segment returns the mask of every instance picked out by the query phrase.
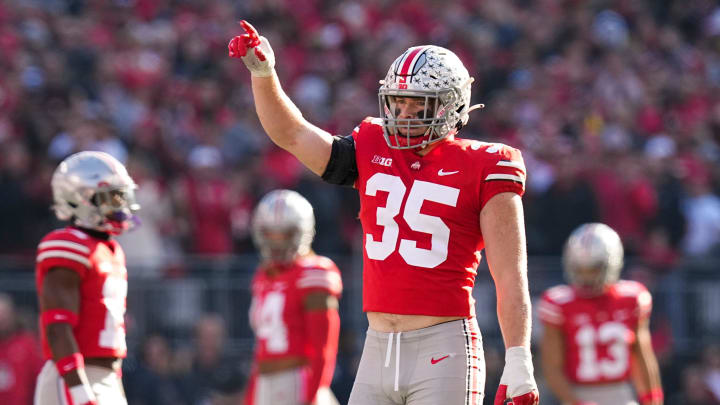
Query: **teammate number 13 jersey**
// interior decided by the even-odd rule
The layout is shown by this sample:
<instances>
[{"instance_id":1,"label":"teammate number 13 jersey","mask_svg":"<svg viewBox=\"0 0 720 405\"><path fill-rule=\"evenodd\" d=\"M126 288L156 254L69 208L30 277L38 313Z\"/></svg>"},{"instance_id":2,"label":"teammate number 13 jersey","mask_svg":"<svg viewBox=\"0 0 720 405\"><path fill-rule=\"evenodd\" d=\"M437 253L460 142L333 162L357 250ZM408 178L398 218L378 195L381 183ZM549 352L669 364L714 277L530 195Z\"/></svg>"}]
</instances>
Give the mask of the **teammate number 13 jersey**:
<instances>
[{"instance_id":1,"label":"teammate number 13 jersey","mask_svg":"<svg viewBox=\"0 0 720 405\"><path fill-rule=\"evenodd\" d=\"M452 139L443 141L422 158L412 151L389 148L384 138L380 119L366 119L353 132L358 173L355 186L360 196L360 218L364 234L363 298L365 311L438 316L474 316L474 301L471 294L484 243L479 222L481 209L492 196L502 192L512 192L522 195L524 191L525 167L519 151L505 145L462 139Z\"/></svg>"},{"instance_id":2,"label":"teammate number 13 jersey","mask_svg":"<svg viewBox=\"0 0 720 405\"><path fill-rule=\"evenodd\" d=\"M651 295L643 285L635 281L621 280L610 286L606 292L601 295L593 297L580 297L571 286L562 285L551 288L542 297L538 311L541 320L562 330L565 343L565 373L572 382L582 384L609 383L627 380L630 376L631 358L630 354L636 338L635 331L640 321L650 316L652 301Z\"/></svg>"}]
</instances>

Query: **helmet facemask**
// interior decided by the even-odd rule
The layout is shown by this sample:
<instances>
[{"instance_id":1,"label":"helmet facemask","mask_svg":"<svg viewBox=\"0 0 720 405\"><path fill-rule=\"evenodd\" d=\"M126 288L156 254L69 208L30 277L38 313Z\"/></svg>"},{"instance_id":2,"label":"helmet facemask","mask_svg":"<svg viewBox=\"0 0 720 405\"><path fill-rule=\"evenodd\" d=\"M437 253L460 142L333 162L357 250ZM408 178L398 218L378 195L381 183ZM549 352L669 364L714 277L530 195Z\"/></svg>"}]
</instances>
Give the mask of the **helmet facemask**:
<instances>
[{"instance_id":1,"label":"helmet facemask","mask_svg":"<svg viewBox=\"0 0 720 405\"><path fill-rule=\"evenodd\" d=\"M458 111L451 110L458 100L460 96L458 89L428 92L388 90L382 89L378 92L385 139L392 148L405 149L423 147L442 139L448 135L456 132L462 124L458 125L458 116L466 109L463 104ZM400 117L401 112L396 101L401 98L408 98L418 100L423 100L424 109L418 111L415 118ZM421 134L414 133L418 129L425 129Z\"/></svg>"},{"instance_id":2,"label":"helmet facemask","mask_svg":"<svg viewBox=\"0 0 720 405\"><path fill-rule=\"evenodd\" d=\"M104 218L104 227L106 231L112 234L120 234L130 229L139 223L134 213L140 208L135 199L134 190L137 187L133 184L120 188L116 188L104 190L98 190L91 198L91 203L97 207L100 217Z\"/></svg>"},{"instance_id":3,"label":"helmet facemask","mask_svg":"<svg viewBox=\"0 0 720 405\"><path fill-rule=\"evenodd\" d=\"M276 263L284 263L291 262L297 256L309 253L309 243L304 242L302 237L303 233L299 228L291 228L283 230L272 229L268 227L260 227L255 233L254 237L259 247L260 253L264 260Z\"/></svg>"}]
</instances>

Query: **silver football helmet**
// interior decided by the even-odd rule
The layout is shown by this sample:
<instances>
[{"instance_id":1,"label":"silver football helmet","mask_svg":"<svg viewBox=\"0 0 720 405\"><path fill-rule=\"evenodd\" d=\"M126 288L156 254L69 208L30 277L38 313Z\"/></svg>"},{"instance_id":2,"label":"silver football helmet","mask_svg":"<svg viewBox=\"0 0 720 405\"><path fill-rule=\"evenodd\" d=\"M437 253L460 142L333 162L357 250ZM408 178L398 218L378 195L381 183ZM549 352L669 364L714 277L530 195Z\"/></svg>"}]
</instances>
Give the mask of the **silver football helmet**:
<instances>
[{"instance_id":1,"label":"silver football helmet","mask_svg":"<svg viewBox=\"0 0 720 405\"><path fill-rule=\"evenodd\" d=\"M112 234L120 234L136 225L136 219L133 213L141 207L135 202L134 191L137 187L125 168L117 159L107 153L95 151L83 151L72 155L63 160L56 169L51 180L54 202L53 209L58 219L71 221L74 225Z\"/></svg>"},{"instance_id":2,"label":"silver football helmet","mask_svg":"<svg viewBox=\"0 0 720 405\"><path fill-rule=\"evenodd\" d=\"M253 214L251 225L253 240L263 259L267 261L280 262L288 262L299 256L309 253L315 233L315 219L312 206L303 196L294 191L281 189L272 191L264 196L258 204Z\"/></svg>"},{"instance_id":3,"label":"silver football helmet","mask_svg":"<svg viewBox=\"0 0 720 405\"><path fill-rule=\"evenodd\" d=\"M613 229L603 223L588 223L582 225L573 231L566 242L563 254L563 266L567 281L577 287L592 292L601 292L605 286L618 280L623 263L624 250L620 237Z\"/></svg>"},{"instance_id":4,"label":"silver football helmet","mask_svg":"<svg viewBox=\"0 0 720 405\"><path fill-rule=\"evenodd\" d=\"M470 111L484 105L470 106L472 79L460 59L450 50L438 46L424 45L409 48L392 63L384 80L380 81L379 95L380 113L383 123L385 139L391 148L404 149L422 147L442 139L458 130L468 122ZM395 101L397 97L424 98L425 109L418 114L417 118L401 118ZM422 135L410 136L411 129L426 128ZM399 133L398 129L405 129L404 134Z\"/></svg>"}]
</instances>

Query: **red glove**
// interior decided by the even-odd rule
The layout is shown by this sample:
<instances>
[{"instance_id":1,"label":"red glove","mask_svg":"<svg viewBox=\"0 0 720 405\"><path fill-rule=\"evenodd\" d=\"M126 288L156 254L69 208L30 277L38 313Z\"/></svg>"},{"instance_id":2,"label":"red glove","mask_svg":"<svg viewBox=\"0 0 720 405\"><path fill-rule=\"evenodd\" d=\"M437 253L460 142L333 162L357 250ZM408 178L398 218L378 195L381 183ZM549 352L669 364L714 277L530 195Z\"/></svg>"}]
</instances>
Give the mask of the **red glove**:
<instances>
[{"instance_id":1,"label":"red glove","mask_svg":"<svg viewBox=\"0 0 720 405\"><path fill-rule=\"evenodd\" d=\"M275 60L274 53L267 39L259 35L255 28L245 20L241 20L240 23L246 33L232 38L228 44L229 56L233 58L240 58L245 64L253 76L260 77L266 77L271 76L274 70Z\"/></svg>"},{"instance_id":2,"label":"red glove","mask_svg":"<svg viewBox=\"0 0 720 405\"><path fill-rule=\"evenodd\" d=\"M507 348L505 360L505 365L498 390L495 397L494 405L502 405L506 404L521 405L535 405L539 404L539 394L533 374L533 367L530 352L528 348L520 346Z\"/></svg>"},{"instance_id":3,"label":"red glove","mask_svg":"<svg viewBox=\"0 0 720 405\"><path fill-rule=\"evenodd\" d=\"M498 389L494 402L494 405L539 405L539 393L536 389L524 394L510 398L507 395L508 385L501 384ZM587 405L592 405L588 403Z\"/></svg>"}]
</instances>

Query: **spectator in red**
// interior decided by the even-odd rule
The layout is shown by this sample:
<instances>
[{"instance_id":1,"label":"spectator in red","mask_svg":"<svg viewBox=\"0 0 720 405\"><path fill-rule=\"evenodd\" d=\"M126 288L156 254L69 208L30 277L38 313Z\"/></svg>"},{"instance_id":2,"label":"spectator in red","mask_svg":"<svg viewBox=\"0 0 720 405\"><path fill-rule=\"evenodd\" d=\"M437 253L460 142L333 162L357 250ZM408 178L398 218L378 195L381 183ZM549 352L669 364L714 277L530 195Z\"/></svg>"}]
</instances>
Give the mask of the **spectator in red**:
<instances>
[{"instance_id":1,"label":"spectator in red","mask_svg":"<svg viewBox=\"0 0 720 405\"><path fill-rule=\"evenodd\" d=\"M187 222L185 231L189 241L189 251L198 254L229 254L232 250L231 220L230 215L233 199L229 181L222 173L222 155L216 147L210 146L197 146L189 153L188 162L191 171L178 185L175 196L180 205L180 210L185 212L179 218Z\"/></svg>"},{"instance_id":2,"label":"spectator in red","mask_svg":"<svg viewBox=\"0 0 720 405\"><path fill-rule=\"evenodd\" d=\"M0 294L0 404L29 405L33 403L33 396L36 377L42 365L42 359L38 342L34 334L20 326L12 299L8 295Z\"/></svg>"}]
</instances>

